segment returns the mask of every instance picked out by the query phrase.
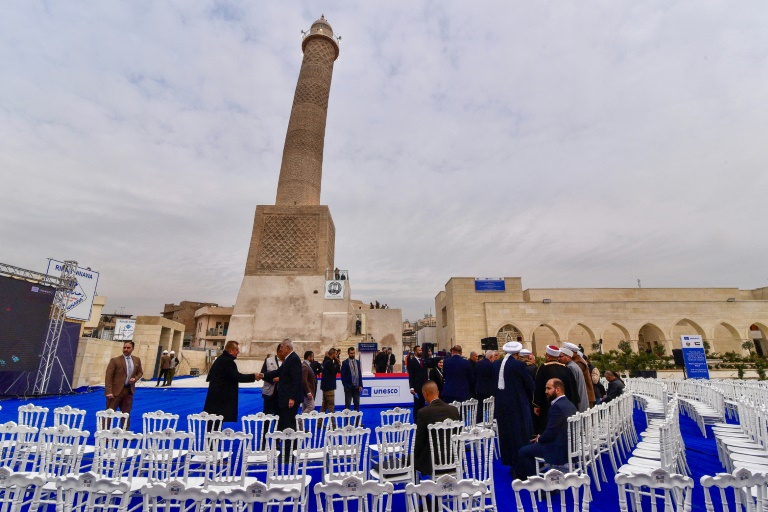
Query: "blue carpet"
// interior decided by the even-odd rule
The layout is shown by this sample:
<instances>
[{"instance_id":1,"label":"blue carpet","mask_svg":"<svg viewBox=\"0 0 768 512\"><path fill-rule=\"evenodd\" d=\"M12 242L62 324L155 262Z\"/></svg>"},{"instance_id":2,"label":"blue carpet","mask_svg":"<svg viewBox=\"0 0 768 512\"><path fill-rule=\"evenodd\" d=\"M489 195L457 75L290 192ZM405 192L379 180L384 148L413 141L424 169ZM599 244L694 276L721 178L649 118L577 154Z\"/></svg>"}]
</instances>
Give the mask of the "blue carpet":
<instances>
[{"instance_id":1,"label":"blue carpet","mask_svg":"<svg viewBox=\"0 0 768 512\"><path fill-rule=\"evenodd\" d=\"M206 394L206 389L184 388L140 388L137 393L132 412L132 431L141 432L141 415L146 412L159 410L180 414L179 429L186 430L186 415L201 412ZM695 422L681 415L680 424L695 485L693 493L693 511L705 511L703 488L698 484L701 475L713 475L724 470L718 460L714 436L708 430L708 437L704 438ZM0 400L0 422L17 421L17 407L31 402L49 408L48 426L53 423L53 408L67 405L87 410L85 429L93 433L96 429L95 412L104 408L103 388L92 388L84 392L70 395L35 398L31 400L17 399ZM618 488L613 482L614 474L608 458L603 457L608 482L601 482L602 489L599 493L592 484L593 500L589 509L595 512L612 512L618 509ZM514 510L516 505L508 468L496 461L494 468L496 496L500 511ZM262 411L261 389L242 389L239 395L239 413L243 415ZM363 406L363 425L371 430L380 425L380 412L387 408ZM638 432L642 432L646 425L645 415L640 411L635 409L633 417ZM394 500L393 511L405 511L404 495L398 494ZM315 483L321 478L321 470L317 469L310 472ZM525 511L531 511L529 498L523 493ZM308 510L316 510L313 494ZM240 430L240 425L232 423L223 426ZM542 502L539 510L546 510L546 502ZM565 498L570 502L570 492Z\"/></svg>"}]
</instances>

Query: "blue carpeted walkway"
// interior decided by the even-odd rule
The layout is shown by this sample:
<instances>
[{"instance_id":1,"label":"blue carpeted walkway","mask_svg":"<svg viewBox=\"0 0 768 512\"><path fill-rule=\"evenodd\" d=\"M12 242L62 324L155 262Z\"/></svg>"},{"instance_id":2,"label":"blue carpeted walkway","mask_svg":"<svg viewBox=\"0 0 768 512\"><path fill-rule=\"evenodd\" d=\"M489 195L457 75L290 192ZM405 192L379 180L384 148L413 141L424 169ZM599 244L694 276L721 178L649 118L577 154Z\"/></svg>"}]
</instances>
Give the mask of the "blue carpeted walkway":
<instances>
[{"instance_id":1,"label":"blue carpeted walkway","mask_svg":"<svg viewBox=\"0 0 768 512\"><path fill-rule=\"evenodd\" d=\"M132 431L141 432L141 415L146 412L159 410L180 414L179 429L186 430L186 415L201 412L207 389L183 388L142 388L137 391L132 414ZM694 422L682 415L680 423L695 486L693 496L693 510L705 511L703 489L698 485L701 475L711 475L724 471L718 460L714 437L710 431L705 439ZM104 408L103 388L93 388L79 394L37 398L30 400L14 399L0 400L0 422L17 421L17 407L31 402L49 408L48 426L53 424L53 408L67 405L87 410L85 429L93 433L96 429L95 412ZM618 490L613 481L614 473L606 456L604 461L608 482L603 482L601 492L596 492L593 483L593 500L589 510L611 512L618 510ZM496 462L495 467L495 489L500 511L515 510L516 505L508 468ZM242 389L239 396L239 410L241 415L262 412L261 389ZM380 423L380 412L386 408L372 407L363 407L363 425L373 431ZM635 409L634 420L638 432L642 432L646 425L644 413ZM395 498L393 510L405 511L404 497L401 493ZM317 482L321 476L321 470L312 470L313 482ZM240 426L236 424L224 424L225 428L240 430ZM530 502L526 495L524 502L525 510L530 511ZM308 510L316 510L313 495ZM546 504L542 503L542 510L546 510ZM91 435L90 444L94 443Z\"/></svg>"}]
</instances>

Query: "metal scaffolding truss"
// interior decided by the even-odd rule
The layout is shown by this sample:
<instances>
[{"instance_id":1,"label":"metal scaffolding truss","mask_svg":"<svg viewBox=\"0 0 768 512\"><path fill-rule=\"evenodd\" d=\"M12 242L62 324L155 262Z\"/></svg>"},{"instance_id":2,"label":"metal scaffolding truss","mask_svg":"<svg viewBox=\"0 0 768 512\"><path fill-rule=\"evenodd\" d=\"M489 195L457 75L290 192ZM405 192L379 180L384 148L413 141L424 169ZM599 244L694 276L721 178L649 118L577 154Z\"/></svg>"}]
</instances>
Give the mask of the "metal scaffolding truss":
<instances>
[{"instance_id":1,"label":"metal scaffolding truss","mask_svg":"<svg viewBox=\"0 0 768 512\"><path fill-rule=\"evenodd\" d=\"M0 275L28 281L34 284L50 286L56 290L52 307L51 315L35 382L33 394L46 394L52 370L57 359L56 354L63 326L66 319L67 306L70 295L77 283L75 274L78 262L65 260L60 277L50 275L13 266L8 264L0 263Z\"/></svg>"}]
</instances>

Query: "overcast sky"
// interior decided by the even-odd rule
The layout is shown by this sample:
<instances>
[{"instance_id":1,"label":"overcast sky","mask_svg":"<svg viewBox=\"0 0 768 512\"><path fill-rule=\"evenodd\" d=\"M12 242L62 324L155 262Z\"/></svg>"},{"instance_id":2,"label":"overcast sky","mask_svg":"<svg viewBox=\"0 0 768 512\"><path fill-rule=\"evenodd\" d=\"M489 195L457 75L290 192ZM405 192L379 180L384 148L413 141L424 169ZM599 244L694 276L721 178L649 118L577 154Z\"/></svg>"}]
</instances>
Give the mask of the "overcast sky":
<instances>
[{"instance_id":1,"label":"overcast sky","mask_svg":"<svg viewBox=\"0 0 768 512\"><path fill-rule=\"evenodd\" d=\"M417 319L434 308L434 298L451 276L521 276L524 288L595 287L642 287L760 287L768 285L768 171L768 4L763 0L733 3L700 1L500 2L405 1L307 2L5 2L0 19L0 262L45 271L47 258L72 259L101 272L98 293L109 297L105 311L157 315L165 303L193 300L233 305L242 279L256 204L274 204L283 145L301 60L300 33L323 13L343 42L333 75L325 144L322 203L329 205L336 227L336 265L350 271L353 298L403 308L403 318Z\"/></svg>"}]
</instances>

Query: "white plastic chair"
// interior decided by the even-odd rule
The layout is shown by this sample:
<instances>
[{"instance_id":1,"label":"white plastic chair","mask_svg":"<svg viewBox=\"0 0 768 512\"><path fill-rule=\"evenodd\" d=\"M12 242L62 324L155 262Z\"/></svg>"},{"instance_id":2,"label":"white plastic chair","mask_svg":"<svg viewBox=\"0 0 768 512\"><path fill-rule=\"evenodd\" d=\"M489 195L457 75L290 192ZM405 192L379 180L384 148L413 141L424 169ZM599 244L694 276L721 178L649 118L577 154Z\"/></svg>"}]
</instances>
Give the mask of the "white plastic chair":
<instances>
[{"instance_id":1,"label":"white plastic chair","mask_svg":"<svg viewBox=\"0 0 768 512\"><path fill-rule=\"evenodd\" d=\"M565 511L565 491L570 489L573 495L572 508L574 512L579 511L588 512L591 499L590 484L590 477L583 473L569 473L565 474L560 471L553 469L547 472L542 476L533 476L524 481L516 479L512 482L518 512L524 511L523 496L519 493L524 490L528 492L533 510L539 510L533 495L542 493L546 494L547 511L553 512L553 492L559 492L560 506L561 511ZM581 491L581 499L578 498Z\"/></svg>"},{"instance_id":2,"label":"white plastic chair","mask_svg":"<svg viewBox=\"0 0 768 512\"><path fill-rule=\"evenodd\" d=\"M168 429L177 430L179 417L178 414L169 413L159 410L152 412L147 412L142 415L143 431L144 434L161 431Z\"/></svg>"},{"instance_id":3,"label":"white plastic chair","mask_svg":"<svg viewBox=\"0 0 768 512\"><path fill-rule=\"evenodd\" d=\"M207 451L204 487L217 489L221 492L246 485L246 477L244 469L244 453L245 447L249 440L249 436L243 432L236 432L228 428L222 431L211 432L208 437L209 447Z\"/></svg>"},{"instance_id":4,"label":"white plastic chair","mask_svg":"<svg viewBox=\"0 0 768 512\"><path fill-rule=\"evenodd\" d=\"M762 512L768 509L768 475L764 473L753 473L746 469L740 469L733 473L723 473L712 476L702 476L699 483L704 487L705 503L707 512L714 512L715 508L712 498L715 489L719 490L720 504L720 511L729 512L728 499L729 494L734 495L735 507L735 512L739 512L743 509L747 512Z\"/></svg>"},{"instance_id":5,"label":"white plastic chair","mask_svg":"<svg viewBox=\"0 0 768 512\"><path fill-rule=\"evenodd\" d=\"M370 478L383 483L401 484L415 483L415 477L414 460L413 456L416 426L412 424L405 424L397 422L393 424L375 428L376 439L379 449L375 452L377 456L376 462L370 470ZM404 492L404 488L394 493Z\"/></svg>"},{"instance_id":6,"label":"white plastic chair","mask_svg":"<svg viewBox=\"0 0 768 512\"><path fill-rule=\"evenodd\" d=\"M187 415L187 430L192 436L191 442L189 446L189 471L200 474L204 473L207 454L209 446L208 439L209 432L220 431L223 420L223 416L204 412L200 413Z\"/></svg>"},{"instance_id":7,"label":"white plastic chair","mask_svg":"<svg viewBox=\"0 0 768 512\"><path fill-rule=\"evenodd\" d=\"M406 497L407 511L412 512L449 510L453 512L475 512L482 509L481 504L483 503L486 489L484 485L468 480L460 481L450 475L444 475L435 481L425 480L418 484L408 484L405 489Z\"/></svg>"},{"instance_id":8,"label":"white plastic chair","mask_svg":"<svg viewBox=\"0 0 768 512\"><path fill-rule=\"evenodd\" d=\"M19 512L33 509L33 505L39 502L42 487L46 483L46 479L42 476L25 473L17 473L6 467L0 467L0 510L7 512Z\"/></svg>"},{"instance_id":9,"label":"white plastic chair","mask_svg":"<svg viewBox=\"0 0 768 512\"><path fill-rule=\"evenodd\" d=\"M383 411L380 414L381 426L390 425L396 423L406 424L411 423L411 408L405 408L395 407L395 408Z\"/></svg>"},{"instance_id":10,"label":"white plastic chair","mask_svg":"<svg viewBox=\"0 0 768 512\"><path fill-rule=\"evenodd\" d=\"M362 412L350 410L351 409L342 409L344 410L328 413L329 419L327 425L328 430L342 429L348 426L351 426L358 429L362 424Z\"/></svg>"},{"instance_id":11,"label":"white plastic chair","mask_svg":"<svg viewBox=\"0 0 768 512\"><path fill-rule=\"evenodd\" d=\"M111 430L115 428L124 429L130 417L130 413L118 411L111 409L107 409L105 410L96 412L96 422L97 430Z\"/></svg>"},{"instance_id":12,"label":"white plastic chair","mask_svg":"<svg viewBox=\"0 0 768 512\"><path fill-rule=\"evenodd\" d=\"M172 511L187 512L210 512L216 506L218 499L218 491L195 486L188 486L179 481L172 481L168 483L159 483L145 486L140 490L143 497L143 512L168 512Z\"/></svg>"},{"instance_id":13,"label":"white plastic chair","mask_svg":"<svg viewBox=\"0 0 768 512\"><path fill-rule=\"evenodd\" d=\"M80 470L85 442L90 435L88 431L73 429L60 425L61 426L43 428L38 446L37 459L32 473L41 476L46 479L46 483L43 487L39 503L55 504L56 478L78 474Z\"/></svg>"},{"instance_id":14,"label":"white plastic chair","mask_svg":"<svg viewBox=\"0 0 768 512\"><path fill-rule=\"evenodd\" d=\"M138 478L134 481L136 468L139 460L140 448L143 443L143 435L119 429L114 429L110 431L96 431L95 436L95 446L93 463L90 470L97 478L129 483L133 491L140 489L142 485L146 484L146 478Z\"/></svg>"},{"instance_id":15,"label":"white plastic chair","mask_svg":"<svg viewBox=\"0 0 768 512\"><path fill-rule=\"evenodd\" d=\"M483 507L488 510L497 511L493 473L493 443L495 436L492 431L480 427L476 427L451 437L454 444L454 450L458 458L457 478L466 479L485 485L487 490L485 494L486 502Z\"/></svg>"},{"instance_id":16,"label":"white plastic chair","mask_svg":"<svg viewBox=\"0 0 768 512\"><path fill-rule=\"evenodd\" d=\"M278 488L268 488L263 482L254 482L246 487L232 490L227 492L220 492L218 510L231 510L241 512L253 512L269 510L279 512L298 512L300 508L300 491L297 487L292 489Z\"/></svg>"},{"instance_id":17,"label":"white plastic chair","mask_svg":"<svg viewBox=\"0 0 768 512\"><path fill-rule=\"evenodd\" d=\"M629 494L629 501L634 504L634 511L649 510L643 506L643 495L650 498L650 509L654 512L661 510L668 512L690 511L691 505L691 490L693 486L693 480L689 477L679 474L672 474L660 468L648 474L635 474L629 475L620 473L615 476L615 481L619 489L619 505L621 512L628 512L627 501L627 494ZM662 506L658 508L658 500L662 500ZM645 492L642 488L648 488L650 492Z\"/></svg>"},{"instance_id":18,"label":"white plastic chair","mask_svg":"<svg viewBox=\"0 0 768 512\"><path fill-rule=\"evenodd\" d=\"M157 483L169 483L173 481L179 481L185 485L203 485L204 477L190 478L189 473L190 457L188 456L190 443L192 443L193 435L187 432L181 432L169 429L159 432L151 432L144 435L144 446L141 456L141 475L146 477L149 485Z\"/></svg>"},{"instance_id":19,"label":"white plastic chair","mask_svg":"<svg viewBox=\"0 0 768 512\"><path fill-rule=\"evenodd\" d=\"M14 471L27 471L29 466L34 464L37 459L37 441L33 441L37 436L37 428L23 425L19 425L14 422L8 422L0 425L0 447L1 451L0 465L8 468Z\"/></svg>"},{"instance_id":20,"label":"white plastic chair","mask_svg":"<svg viewBox=\"0 0 768 512\"><path fill-rule=\"evenodd\" d=\"M38 442L40 438L41 430L45 428L47 416L49 409L45 407L36 406L32 403L18 407L18 425L33 427L37 430L27 432L25 439L20 439L20 445L15 449L19 451L27 451L33 454L36 452Z\"/></svg>"},{"instance_id":21,"label":"white plastic chair","mask_svg":"<svg viewBox=\"0 0 768 512\"><path fill-rule=\"evenodd\" d=\"M278 417L274 415L268 415L260 412L260 413L245 416L241 418L242 429L248 436L248 441L245 452L245 469L248 474L254 474L266 471L268 460L267 434L274 432L278 421Z\"/></svg>"},{"instance_id":22,"label":"white plastic chair","mask_svg":"<svg viewBox=\"0 0 768 512\"><path fill-rule=\"evenodd\" d=\"M325 456L325 443L329 417L328 413L321 413L317 411L312 411L305 414L300 414L296 416L297 431L309 434L308 442L300 456L306 458L308 467L323 467Z\"/></svg>"},{"instance_id":23,"label":"white plastic chair","mask_svg":"<svg viewBox=\"0 0 768 512\"><path fill-rule=\"evenodd\" d=\"M70 428L79 429L83 429L86 414L85 410L72 407L68 405L67 406L55 408L53 412L53 426L65 425Z\"/></svg>"},{"instance_id":24,"label":"white plastic chair","mask_svg":"<svg viewBox=\"0 0 768 512\"><path fill-rule=\"evenodd\" d=\"M78 512L126 512L130 499L130 483L114 481L107 478L100 478L92 472L62 477L56 480L57 496L57 502L56 507L57 511Z\"/></svg>"},{"instance_id":25,"label":"white plastic chair","mask_svg":"<svg viewBox=\"0 0 768 512\"><path fill-rule=\"evenodd\" d=\"M350 425L344 428L328 431L326 437L326 454L323 466L323 482L338 481L350 476L358 477L362 479L366 479L367 465L367 446L370 433L369 429L356 428Z\"/></svg>"},{"instance_id":26,"label":"white plastic chair","mask_svg":"<svg viewBox=\"0 0 768 512\"><path fill-rule=\"evenodd\" d=\"M353 476L349 476L340 481L334 481L316 484L314 490L318 512L334 512L334 502L341 502L345 511L350 509L349 504L357 504L357 511L376 512L392 512L393 484L369 481Z\"/></svg>"},{"instance_id":27,"label":"white plastic chair","mask_svg":"<svg viewBox=\"0 0 768 512\"><path fill-rule=\"evenodd\" d=\"M477 413L478 401L475 399L470 399L463 402L453 402L452 404L460 411L462 420L464 423L464 429L473 429L477 424Z\"/></svg>"},{"instance_id":28,"label":"white plastic chair","mask_svg":"<svg viewBox=\"0 0 768 512\"><path fill-rule=\"evenodd\" d=\"M305 432L297 432L290 428L283 431L277 431L267 435L269 450L268 470L266 483L269 488L300 489L300 501L303 509L306 505L312 478L307 472L307 458L298 455L304 452L309 441L309 434Z\"/></svg>"},{"instance_id":29,"label":"white plastic chair","mask_svg":"<svg viewBox=\"0 0 768 512\"><path fill-rule=\"evenodd\" d=\"M432 478L436 480L439 476L447 474L456 475L458 470L458 460L453 441L453 436L460 434L463 430L465 424L460 420L444 420L444 421L428 425L428 436L432 466Z\"/></svg>"}]
</instances>

